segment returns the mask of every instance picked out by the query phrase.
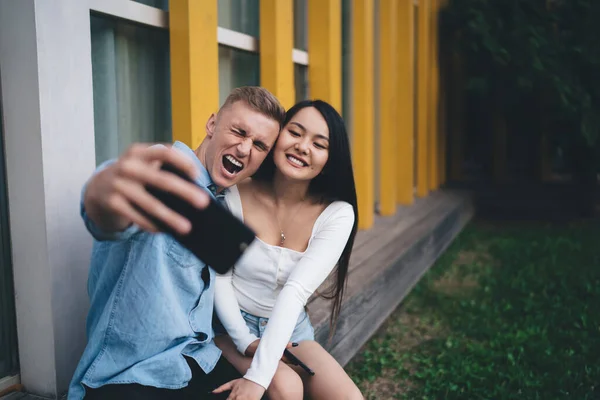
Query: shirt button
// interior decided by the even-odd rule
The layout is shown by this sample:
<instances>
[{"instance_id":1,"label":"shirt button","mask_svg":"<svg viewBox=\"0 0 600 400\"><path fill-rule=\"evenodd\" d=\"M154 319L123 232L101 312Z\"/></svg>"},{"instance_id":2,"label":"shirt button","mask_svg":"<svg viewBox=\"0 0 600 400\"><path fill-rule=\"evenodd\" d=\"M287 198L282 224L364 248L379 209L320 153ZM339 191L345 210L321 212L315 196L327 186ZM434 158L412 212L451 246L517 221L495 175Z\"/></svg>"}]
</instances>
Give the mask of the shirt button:
<instances>
[{"instance_id":1,"label":"shirt button","mask_svg":"<svg viewBox=\"0 0 600 400\"><path fill-rule=\"evenodd\" d=\"M200 341L204 341L208 339L208 335L206 333L202 332L201 332L196 335L196 339Z\"/></svg>"}]
</instances>

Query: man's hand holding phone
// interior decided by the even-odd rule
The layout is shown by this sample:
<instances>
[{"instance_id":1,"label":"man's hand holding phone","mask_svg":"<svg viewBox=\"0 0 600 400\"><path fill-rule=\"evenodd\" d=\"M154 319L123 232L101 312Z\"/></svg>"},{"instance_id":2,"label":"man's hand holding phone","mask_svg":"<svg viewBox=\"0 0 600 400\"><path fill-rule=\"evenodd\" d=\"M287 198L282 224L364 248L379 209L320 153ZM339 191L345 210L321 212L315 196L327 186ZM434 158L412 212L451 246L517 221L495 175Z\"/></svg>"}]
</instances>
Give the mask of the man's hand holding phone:
<instances>
[{"instance_id":1,"label":"man's hand holding phone","mask_svg":"<svg viewBox=\"0 0 600 400\"><path fill-rule=\"evenodd\" d=\"M193 180L199 172L193 162L177 150L169 146L153 146L137 144L130 147L117 161L96 174L89 182L84 195L84 204L88 215L97 226L108 232L122 231L133 223L145 230L156 233L159 229L152 219L154 218L180 234L185 235L193 228L189 220L166 206L147 191L148 186L167 192L179 197L200 210L206 208L209 203L209 195L196 185L192 183L161 170L162 165L169 164Z\"/></svg>"}]
</instances>

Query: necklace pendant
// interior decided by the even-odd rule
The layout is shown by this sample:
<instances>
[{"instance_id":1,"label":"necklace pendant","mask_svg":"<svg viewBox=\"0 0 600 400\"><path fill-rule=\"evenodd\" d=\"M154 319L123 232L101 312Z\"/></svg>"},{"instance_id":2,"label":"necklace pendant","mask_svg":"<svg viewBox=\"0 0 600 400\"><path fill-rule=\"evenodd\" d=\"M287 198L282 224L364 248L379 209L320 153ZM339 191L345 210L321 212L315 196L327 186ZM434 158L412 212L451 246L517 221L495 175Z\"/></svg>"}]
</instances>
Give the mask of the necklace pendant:
<instances>
[{"instance_id":1,"label":"necklace pendant","mask_svg":"<svg viewBox=\"0 0 600 400\"><path fill-rule=\"evenodd\" d=\"M284 246L283 245L286 239L285 235L283 231L281 231L280 234L280 246Z\"/></svg>"}]
</instances>

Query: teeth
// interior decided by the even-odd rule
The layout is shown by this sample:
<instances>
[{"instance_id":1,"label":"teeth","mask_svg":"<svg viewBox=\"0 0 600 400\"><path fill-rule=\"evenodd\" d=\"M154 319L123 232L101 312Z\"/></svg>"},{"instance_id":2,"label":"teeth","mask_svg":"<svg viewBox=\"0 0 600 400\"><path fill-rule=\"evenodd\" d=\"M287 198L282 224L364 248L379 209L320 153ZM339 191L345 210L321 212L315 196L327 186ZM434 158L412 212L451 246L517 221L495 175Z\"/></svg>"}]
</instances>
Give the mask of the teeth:
<instances>
[{"instance_id":1,"label":"teeth","mask_svg":"<svg viewBox=\"0 0 600 400\"><path fill-rule=\"evenodd\" d=\"M237 160L230 155L227 155L224 157L234 165L240 168L242 167L242 163Z\"/></svg>"},{"instance_id":2,"label":"teeth","mask_svg":"<svg viewBox=\"0 0 600 400\"><path fill-rule=\"evenodd\" d=\"M300 160L292 156L288 156L287 158L295 164L302 167L304 166L304 163Z\"/></svg>"}]
</instances>

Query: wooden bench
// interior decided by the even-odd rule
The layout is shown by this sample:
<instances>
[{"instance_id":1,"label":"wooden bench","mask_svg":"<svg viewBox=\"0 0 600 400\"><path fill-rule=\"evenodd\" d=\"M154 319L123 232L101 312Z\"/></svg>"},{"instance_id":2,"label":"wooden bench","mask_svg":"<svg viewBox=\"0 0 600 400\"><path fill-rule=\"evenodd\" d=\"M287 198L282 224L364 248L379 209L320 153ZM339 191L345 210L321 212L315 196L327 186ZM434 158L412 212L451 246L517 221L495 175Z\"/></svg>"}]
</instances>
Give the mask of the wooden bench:
<instances>
[{"instance_id":1,"label":"wooden bench","mask_svg":"<svg viewBox=\"0 0 600 400\"><path fill-rule=\"evenodd\" d=\"M308 305L309 314L315 329L317 339L343 366L352 358L400 303L422 276L453 240L473 215L473 206L469 195L464 192L439 190L407 207L399 207L395 217L377 217L373 228L358 233L353 251L345 297L335 333L330 343L328 343L331 302L316 296L312 297Z\"/></svg>"}]
</instances>

